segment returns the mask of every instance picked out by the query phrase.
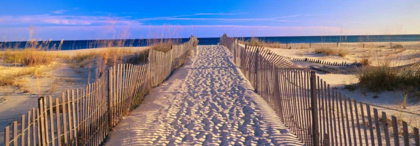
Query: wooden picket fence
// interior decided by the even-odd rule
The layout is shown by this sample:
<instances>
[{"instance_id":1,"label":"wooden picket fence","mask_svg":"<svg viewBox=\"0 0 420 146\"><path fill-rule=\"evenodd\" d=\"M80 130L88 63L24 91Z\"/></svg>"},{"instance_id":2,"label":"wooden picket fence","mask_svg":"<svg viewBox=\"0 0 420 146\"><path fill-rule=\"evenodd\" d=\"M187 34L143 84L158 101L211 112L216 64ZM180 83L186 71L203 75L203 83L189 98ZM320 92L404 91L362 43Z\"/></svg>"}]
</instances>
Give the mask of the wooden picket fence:
<instances>
[{"instance_id":1,"label":"wooden picket fence","mask_svg":"<svg viewBox=\"0 0 420 146\"><path fill-rule=\"evenodd\" d=\"M69 90L63 93L61 97L54 98L50 96L39 98L38 107L31 110L26 114L22 115L20 119L13 122L9 125L5 127L4 140L4 146L28 145L39 146L49 145L53 146L72 145L101 145L107 137L110 129L116 126L123 116L140 104L144 96L148 94L151 88L160 84L169 76L173 70L181 66L186 61L187 53L197 46L198 39L192 36L188 42L178 45L173 45L171 50L165 53L160 52L153 50L149 50L149 61L144 65L121 64L109 68L106 73L97 78L96 82L87 85L86 88Z\"/></svg>"},{"instance_id":2,"label":"wooden picket fence","mask_svg":"<svg viewBox=\"0 0 420 146\"><path fill-rule=\"evenodd\" d=\"M222 36L220 40L219 44L227 47L233 55L233 60L253 86L256 92L262 96L284 123L305 145L326 145L324 146L334 145L338 146L345 145L380 145L394 146L405 145L420 145L418 128L409 126L406 121L400 119L381 111L382 109L370 104L360 102L342 95L336 88L331 88L330 85L318 77L315 72L305 69L299 68L285 58L272 52L268 49L256 46L241 45L233 38Z\"/></svg>"}]
</instances>

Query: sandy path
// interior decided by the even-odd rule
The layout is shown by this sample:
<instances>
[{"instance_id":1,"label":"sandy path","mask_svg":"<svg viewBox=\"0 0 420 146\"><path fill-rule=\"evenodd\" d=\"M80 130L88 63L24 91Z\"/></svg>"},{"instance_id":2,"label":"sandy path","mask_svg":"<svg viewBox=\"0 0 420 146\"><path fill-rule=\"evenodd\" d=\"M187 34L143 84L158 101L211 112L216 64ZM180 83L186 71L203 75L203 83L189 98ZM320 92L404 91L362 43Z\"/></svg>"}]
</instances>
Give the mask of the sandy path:
<instances>
[{"instance_id":1,"label":"sandy path","mask_svg":"<svg viewBox=\"0 0 420 146\"><path fill-rule=\"evenodd\" d=\"M231 55L226 49L220 46L199 46L194 60L181 68L167 81L162 85L154 89L151 94L145 98L145 103L135 110L128 116L123 119L111 134L109 139L106 145L301 145L294 135L290 134L287 129L259 95L255 94L249 84L238 70L232 63L230 59Z\"/></svg>"}]
</instances>

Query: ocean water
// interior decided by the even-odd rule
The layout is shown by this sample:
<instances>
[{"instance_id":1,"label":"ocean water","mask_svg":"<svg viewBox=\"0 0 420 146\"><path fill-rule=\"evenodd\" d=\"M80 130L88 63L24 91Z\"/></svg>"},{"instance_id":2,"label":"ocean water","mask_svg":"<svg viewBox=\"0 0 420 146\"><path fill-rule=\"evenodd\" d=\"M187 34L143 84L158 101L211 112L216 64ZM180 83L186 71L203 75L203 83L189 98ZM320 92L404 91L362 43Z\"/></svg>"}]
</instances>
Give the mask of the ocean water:
<instances>
[{"instance_id":1,"label":"ocean water","mask_svg":"<svg viewBox=\"0 0 420 146\"><path fill-rule=\"evenodd\" d=\"M420 35L372 35L368 36L362 35L354 35L350 36L298 36L276 37L256 37L263 41L269 42L290 43L325 43L348 42L392 42L415 41L420 41ZM61 50L70 50L79 49L94 48L103 47L102 42L95 40L68 40L64 41L61 47ZM124 42L124 46L147 46L151 40L143 39L128 39L121 42ZM0 42L0 48L25 48L27 42ZM199 42L199 45L214 45L219 42L219 38L198 38ZM52 41L47 45L49 49L57 49L60 44L60 41ZM190 38L180 38L176 39L176 43L182 43L187 42ZM252 37L236 37L239 39L249 40ZM112 40L113 44L117 44L122 40ZM43 44L40 41L39 44Z\"/></svg>"}]
</instances>

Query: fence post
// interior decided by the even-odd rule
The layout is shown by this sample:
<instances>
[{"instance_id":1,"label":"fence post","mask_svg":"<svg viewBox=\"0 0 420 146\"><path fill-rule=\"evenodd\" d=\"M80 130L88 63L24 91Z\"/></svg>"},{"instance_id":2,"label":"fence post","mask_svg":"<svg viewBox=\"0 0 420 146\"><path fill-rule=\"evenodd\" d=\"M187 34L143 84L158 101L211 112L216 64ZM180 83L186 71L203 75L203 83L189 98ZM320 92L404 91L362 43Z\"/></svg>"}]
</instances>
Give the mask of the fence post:
<instances>
[{"instance_id":1,"label":"fence post","mask_svg":"<svg viewBox=\"0 0 420 146\"><path fill-rule=\"evenodd\" d=\"M318 121L317 104L317 96L316 81L316 75L314 71L311 71L310 83L311 85L311 98L312 122L312 136L314 145L317 146L319 145L319 135L318 130L319 132L318 125Z\"/></svg>"},{"instance_id":2,"label":"fence post","mask_svg":"<svg viewBox=\"0 0 420 146\"><path fill-rule=\"evenodd\" d=\"M255 92L258 93L258 62L259 56L258 58L259 52L259 47L257 47L255 58Z\"/></svg>"},{"instance_id":3,"label":"fence post","mask_svg":"<svg viewBox=\"0 0 420 146\"><path fill-rule=\"evenodd\" d=\"M109 128L112 128L113 123L112 120L112 103L113 105L112 100L113 102L112 97L112 93L113 95L112 90L113 86L111 85L113 85L112 78L113 80L112 73L113 67L110 67L110 69L108 69L108 113L107 111L108 115L108 122Z\"/></svg>"},{"instance_id":4,"label":"fence post","mask_svg":"<svg viewBox=\"0 0 420 146\"><path fill-rule=\"evenodd\" d=\"M44 121L43 123L44 119L42 118L43 116L43 104L42 102L44 97L40 97L39 99L38 97L38 102L39 116L38 115L39 124L41 124L37 126L39 126L38 128L40 135L39 137L41 137L39 142L39 144L44 145L45 140L44 127ZM14 141L15 143L17 139L14 139ZM12 138L16 138L15 136ZM14 126L15 128L15 125Z\"/></svg>"},{"instance_id":5,"label":"fence post","mask_svg":"<svg viewBox=\"0 0 420 146\"><path fill-rule=\"evenodd\" d=\"M237 40L235 39L233 46L232 45L233 51L234 63L236 66L236 48Z\"/></svg>"}]
</instances>

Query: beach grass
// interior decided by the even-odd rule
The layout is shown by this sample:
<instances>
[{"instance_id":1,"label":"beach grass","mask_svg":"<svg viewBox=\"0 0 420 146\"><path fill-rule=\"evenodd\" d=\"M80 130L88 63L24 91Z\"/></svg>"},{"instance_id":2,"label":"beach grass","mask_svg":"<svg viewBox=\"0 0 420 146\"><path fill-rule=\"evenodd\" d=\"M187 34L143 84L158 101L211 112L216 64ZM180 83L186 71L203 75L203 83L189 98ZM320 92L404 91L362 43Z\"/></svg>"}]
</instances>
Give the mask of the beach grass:
<instances>
[{"instance_id":1,"label":"beach grass","mask_svg":"<svg viewBox=\"0 0 420 146\"><path fill-rule=\"evenodd\" d=\"M382 65L377 67L364 67L361 71L357 76L360 82L359 85L363 88L367 89L374 92L386 91L401 90L405 90L414 91L419 90L420 84L420 72L405 68L394 68L387 65Z\"/></svg>"},{"instance_id":2,"label":"beach grass","mask_svg":"<svg viewBox=\"0 0 420 146\"><path fill-rule=\"evenodd\" d=\"M47 65L53 62L56 57L54 54L39 50L33 49L24 49L22 50L7 50L1 53L1 56L6 63L25 66L32 66Z\"/></svg>"}]
</instances>

